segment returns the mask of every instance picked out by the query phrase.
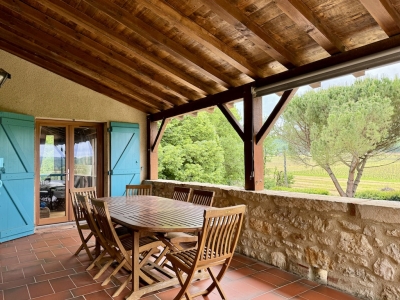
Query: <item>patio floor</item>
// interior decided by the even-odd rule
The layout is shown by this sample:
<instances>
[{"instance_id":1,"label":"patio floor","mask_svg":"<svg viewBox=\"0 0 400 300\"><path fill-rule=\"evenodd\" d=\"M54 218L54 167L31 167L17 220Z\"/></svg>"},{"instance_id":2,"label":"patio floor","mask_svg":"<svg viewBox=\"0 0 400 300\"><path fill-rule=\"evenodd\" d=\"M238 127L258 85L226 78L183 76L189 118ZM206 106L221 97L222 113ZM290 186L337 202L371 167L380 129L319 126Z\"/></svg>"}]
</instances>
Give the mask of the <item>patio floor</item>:
<instances>
[{"instance_id":1,"label":"patio floor","mask_svg":"<svg viewBox=\"0 0 400 300\"><path fill-rule=\"evenodd\" d=\"M14 300L37 299L45 300L60 299L122 299L130 291L126 288L118 298L110 297L117 286L112 282L105 287L101 286L102 278L95 281L92 277L97 272L97 268L88 272L84 269L90 264L86 254L83 250L78 257L72 255L80 244L79 236L73 225L64 225L60 226L42 228L33 235L8 242L0 244L0 300ZM271 266L240 255L235 255L230 270L226 273L222 282L228 299L237 300L253 299L262 300L280 300L284 299L311 300L342 300L359 299L342 292L304 279ZM141 298L145 300L172 300L180 288L176 287L161 291ZM209 297L198 297L195 299L221 299L215 290ZM198 281L195 286L200 286L208 282ZM118 275L122 277L127 275L122 272Z\"/></svg>"}]
</instances>

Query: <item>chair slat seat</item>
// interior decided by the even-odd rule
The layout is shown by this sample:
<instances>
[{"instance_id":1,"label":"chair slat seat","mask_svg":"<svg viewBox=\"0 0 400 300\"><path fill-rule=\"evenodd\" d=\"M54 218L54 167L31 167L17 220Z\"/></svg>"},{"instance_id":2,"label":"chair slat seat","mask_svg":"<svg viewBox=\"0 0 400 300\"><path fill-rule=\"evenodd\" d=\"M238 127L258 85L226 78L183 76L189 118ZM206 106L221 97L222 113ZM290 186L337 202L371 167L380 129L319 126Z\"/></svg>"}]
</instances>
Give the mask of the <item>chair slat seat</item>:
<instances>
[{"instance_id":1,"label":"chair slat seat","mask_svg":"<svg viewBox=\"0 0 400 300\"><path fill-rule=\"evenodd\" d=\"M199 239L199 245L198 249L192 249L176 252L169 252L166 256L172 265L182 287L180 291L174 300L180 300L184 295L187 300L193 299L192 297L199 295L209 295L216 287L223 300L227 298L220 283L222 278L229 266L238 240L243 220L245 209L244 205L237 206L205 211L202 230ZM193 295L189 294L188 289L196 272L206 269L210 275L212 282L208 288ZM216 277L211 268L212 266L223 265ZM182 277L184 273L188 274L186 278Z\"/></svg>"}]
</instances>

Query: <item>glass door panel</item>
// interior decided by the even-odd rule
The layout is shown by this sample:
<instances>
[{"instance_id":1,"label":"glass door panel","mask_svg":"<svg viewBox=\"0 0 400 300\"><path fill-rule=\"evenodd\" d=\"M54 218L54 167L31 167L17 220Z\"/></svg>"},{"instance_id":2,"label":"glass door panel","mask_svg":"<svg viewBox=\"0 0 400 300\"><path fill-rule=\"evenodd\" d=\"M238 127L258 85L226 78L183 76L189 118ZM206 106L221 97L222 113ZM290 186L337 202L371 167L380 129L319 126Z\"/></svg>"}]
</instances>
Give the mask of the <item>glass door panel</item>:
<instances>
[{"instance_id":1,"label":"glass door panel","mask_svg":"<svg viewBox=\"0 0 400 300\"><path fill-rule=\"evenodd\" d=\"M68 167L68 161L66 158L66 151L67 129L65 126L56 127L46 126L41 126L40 131L40 145L39 154L40 174L40 186L39 190L40 208L40 219L59 219L60 221L67 218L66 191L66 179L67 181L69 176Z\"/></svg>"},{"instance_id":2,"label":"glass door panel","mask_svg":"<svg viewBox=\"0 0 400 300\"><path fill-rule=\"evenodd\" d=\"M73 184L75 188L96 187L97 183L97 170L96 165L97 157L97 132L96 127L80 127L78 128L74 128L74 169L73 177L74 175L74 180Z\"/></svg>"}]
</instances>

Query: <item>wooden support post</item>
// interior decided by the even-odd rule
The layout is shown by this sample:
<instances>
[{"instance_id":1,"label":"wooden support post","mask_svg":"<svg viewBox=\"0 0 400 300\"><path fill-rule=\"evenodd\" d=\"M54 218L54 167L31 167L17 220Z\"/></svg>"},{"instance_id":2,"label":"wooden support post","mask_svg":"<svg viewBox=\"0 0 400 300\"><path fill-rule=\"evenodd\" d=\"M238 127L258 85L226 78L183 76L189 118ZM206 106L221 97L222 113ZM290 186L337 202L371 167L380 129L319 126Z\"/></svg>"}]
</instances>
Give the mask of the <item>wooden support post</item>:
<instances>
[{"instance_id":1,"label":"wooden support post","mask_svg":"<svg viewBox=\"0 0 400 300\"><path fill-rule=\"evenodd\" d=\"M256 133L261 129L262 123L262 97L253 98L252 88L249 88L244 91L243 99L244 105L244 149L245 171L245 190L264 190L264 173L263 150L262 143L258 145L256 144L255 139Z\"/></svg>"},{"instance_id":2,"label":"wooden support post","mask_svg":"<svg viewBox=\"0 0 400 300\"><path fill-rule=\"evenodd\" d=\"M160 142L167 125L170 120L168 119L163 119L159 129L157 122L152 122L149 116L147 119L147 174L146 179L153 180L158 179L158 146Z\"/></svg>"}]
</instances>

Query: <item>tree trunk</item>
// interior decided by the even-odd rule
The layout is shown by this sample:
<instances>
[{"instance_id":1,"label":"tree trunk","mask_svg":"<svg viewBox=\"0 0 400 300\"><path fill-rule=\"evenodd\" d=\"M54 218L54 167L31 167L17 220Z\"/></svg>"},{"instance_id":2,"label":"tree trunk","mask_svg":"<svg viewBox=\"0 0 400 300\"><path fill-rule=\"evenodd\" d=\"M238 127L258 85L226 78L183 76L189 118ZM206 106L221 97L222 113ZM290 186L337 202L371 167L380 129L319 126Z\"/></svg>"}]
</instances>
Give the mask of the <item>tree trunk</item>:
<instances>
[{"instance_id":1,"label":"tree trunk","mask_svg":"<svg viewBox=\"0 0 400 300\"><path fill-rule=\"evenodd\" d=\"M353 193L352 197L354 197L360 181L363 174L363 171L366 164L367 160L369 157L367 156L363 159L362 159L357 168L357 174L356 178L354 182Z\"/></svg>"},{"instance_id":2,"label":"tree trunk","mask_svg":"<svg viewBox=\"0 0 400 300\"><path fill-rule=\"evenodd\" d=\"M346 197L354 197L354 196L353 189L354 191L355 172L357 169L357 168L359 161L358 157L354 157L354 155L349 169L348 179L347 182L346 193Z\"/></svg>"},{"instance_id":3,"label":"tree trunk","mask_svg":"<svg viewBox=\"0 0 400 300\"><path fill-rule=\"evenodd\" d=\"M327 166L323 167L330 177L335 186L335 187L339 193L340 196L342 197L346 197L346 195L336 177L332 171L330 167L331 166Z\"/></svg>"}]
</instances>

